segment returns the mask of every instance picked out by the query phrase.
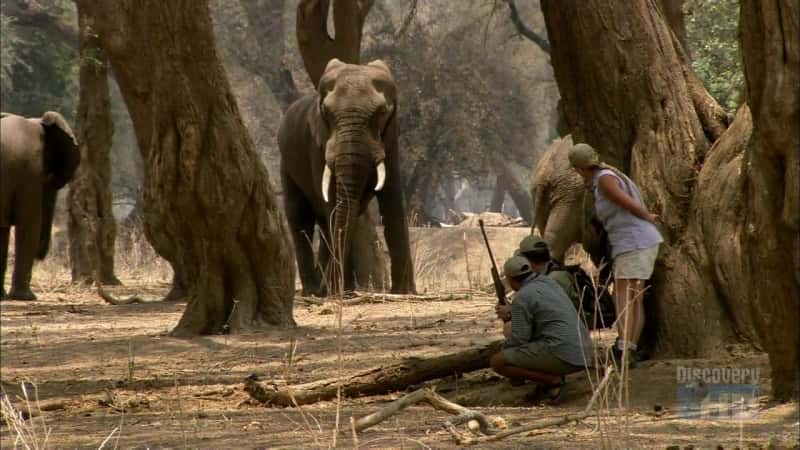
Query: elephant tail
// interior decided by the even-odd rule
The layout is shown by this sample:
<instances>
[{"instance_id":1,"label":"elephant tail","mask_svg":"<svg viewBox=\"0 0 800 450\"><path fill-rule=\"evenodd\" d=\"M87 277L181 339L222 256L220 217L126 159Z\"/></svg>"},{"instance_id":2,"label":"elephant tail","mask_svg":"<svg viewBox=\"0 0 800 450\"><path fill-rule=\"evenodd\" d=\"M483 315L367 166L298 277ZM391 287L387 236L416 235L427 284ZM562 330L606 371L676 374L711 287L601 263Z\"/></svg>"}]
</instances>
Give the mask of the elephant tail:
<instances>
[{"instance_id":1,"label":"elephant tail","mask_svg":"<svg viewBox=\"0 0 800 450\"><path fill-rule=\"evenodd\" d=\"M49 248L50 244L49 239L44 240L43 238L42 240L40 240L36 255L35 256L37 260L43 260L47 255L49 251Z\"/></svg>"}]
</instances>

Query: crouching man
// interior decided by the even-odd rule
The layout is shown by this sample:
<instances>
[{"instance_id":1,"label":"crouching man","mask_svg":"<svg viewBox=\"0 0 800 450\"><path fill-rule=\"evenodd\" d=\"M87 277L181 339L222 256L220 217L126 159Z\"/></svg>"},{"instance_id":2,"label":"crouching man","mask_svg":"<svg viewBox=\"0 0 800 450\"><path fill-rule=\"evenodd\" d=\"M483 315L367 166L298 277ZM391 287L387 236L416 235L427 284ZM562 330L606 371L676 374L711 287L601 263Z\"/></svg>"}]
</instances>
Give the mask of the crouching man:
<instances>
[{"instance_id":1,"label":"crouching man","mask_svg":"<svg viewBox=\"0 0 800 450\"><path fill-rule=\"evenodd\" d=\"M503 270L510 286L516 293L512 305L498 305L496 309L497 317L504 321L504 333L506 340L501 351L492 356L490 363L493 370L510 379L512 385L518 385L530 380L537 384L536 397L556 402L560 396L565 380L564 376L593 366L592 346L588 330L579 318L575 308L561 287L551 278L544 274L545 263L539 264L521 256L515 256L506 261Z\"/></svg>"}]
</instances>

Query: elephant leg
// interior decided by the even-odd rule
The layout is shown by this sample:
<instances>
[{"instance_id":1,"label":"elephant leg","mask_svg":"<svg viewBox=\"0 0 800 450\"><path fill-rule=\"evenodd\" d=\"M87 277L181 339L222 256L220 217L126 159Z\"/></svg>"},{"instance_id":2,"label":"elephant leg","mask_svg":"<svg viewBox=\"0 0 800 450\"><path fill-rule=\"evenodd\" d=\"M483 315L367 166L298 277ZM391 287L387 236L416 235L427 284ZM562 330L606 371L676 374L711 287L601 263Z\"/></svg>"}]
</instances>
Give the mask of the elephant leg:
<instances>
[{"instance_id":1,"label":"elephant leg","mask_svg":"<svg viewBox=\"0 0 800 450\"><path fill-rule=\"evenodd\" d=\"M384 222L384 234L391 260L392 293L407 294L412 294L416 292L413 266L410 249L409 231L406 219L402 194L397 188L391 189L384 188L384 190L378 193L378 201L380 212Z\"/></svg>"},{"instance_id":2,"label":"elephant leg","mask_svg":"<svg viewBox=\"0 0 800 450\"><path fill-rule=\"evenodd\" d=\"M342 262L340 255L334 255L332 252L333 239L330 233L329 227L321 228L321 236L318 257L319 266L323 268L324 272L324 286L320 290L320 295L337 294L341 286L344 292L355 291L354 280L354 268L352 255L346 261Z\"/></svg>"},{"instance_id":3,"label":"elephant leg","mask_svg":"<svg viewBox=\"0 0 800 450\"><path fill-rule=\"evenodd\" d=\"M320 271L315 265L312 243L315 221L315 216L309 202L291 180L283 176L284 201L287 218L294 244L296 258L302 286L302 295L306 296L319 293L320 288Z\"/></svg>"},{"instance_id":4,"label":"elephant leg","mask_svg":"<svg viewBox=\"0 0 800 450\"><path fill-rule=\"evenodd\" d=\"M39 246L41 221L39 220L32 220L24 224L15 226L15 261L9 298L19 300L35 300L36 297L31 290L30 286L34 257Z\"/></svg>"},{"instance_id":5,"label":"elephant leg","mask_svg":"<svg viewBox=\"0 0 800 450\"><path fill-rule=\"evenodd\" d=\"M6 297L6 292L4 288L6 268L7 266L8 249L9 241L10 227L0 227L0 301Z\"/></svg>"},{"instance_id":6,"label":"elephant leg","mask_svg":"<svg viewBox=\"0 0 800 450\"><path fill-rule=\"evenodd\" d=\"M327 296L331 282L332 273L330 245L330 235L327 227L320 226L319 231L319 247L317 255L317 270L321 270L320 279L321 277L321 284L316 294L322 297Z\"/></svg>"}]
</instances>

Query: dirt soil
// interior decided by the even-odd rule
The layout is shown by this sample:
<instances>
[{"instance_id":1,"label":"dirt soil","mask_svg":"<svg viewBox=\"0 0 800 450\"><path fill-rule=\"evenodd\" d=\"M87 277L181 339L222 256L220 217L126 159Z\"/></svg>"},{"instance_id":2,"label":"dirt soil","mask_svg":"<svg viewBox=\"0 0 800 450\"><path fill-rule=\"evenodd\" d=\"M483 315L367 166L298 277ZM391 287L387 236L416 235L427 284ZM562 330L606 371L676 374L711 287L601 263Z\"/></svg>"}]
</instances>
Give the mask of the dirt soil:
<instances>
[{"instance_id":1,"label":"dirt soil","mask_svg":"<svg viewBox=\"0 0 800 450\"><path fill-rule=\"evenodd\" d=\"M265 379L293 384L355 373L367 368L391 364L403 358L433 356L485 344L502 336L489 296L449 293L474 291L488 281L488 263L473 229L467 240L469 264L464 263L463 230L413 230L420 279L419 290L444 294L440 300L396 299L343 307L339 329L336 303L311 304L298 297L294 306L298 328L231 336L209 336L188 340L171 338L166 334L177 322L186 304L155 301L168 292L169 274L159 265L154 276L138 265L121 272L125 286L112 289L116 295L141 294L148 303L123 306L107 306L88 288L69 284L69 273L61 261L46 261L35 269L33 290L40 296L37 302L6 301L1 304L0 343L2 389L18 408L24 381L30 393L37 392L42 411L26 423L40 443L47 436L48 448L99 448L106 440L104 448L332 448L459 448L441 426L448 415L427 406L415 406L357 435L357 442L349 430L350 418L364 416L406 392L322 402L297 408L270 408L253 402L243 390L243 379L254 373ZM483 448L683 448L689 444L699 448L798 448L798 403L775 405L766 401L771 386L766 355L733 347L711 360L660 360L643 362L630 372L628 401L620 403L616 387L593 418L477 446ZM513 387L486 369L457 378L429 382L447 399L505 419L512 426L582 410L597 379L596 373L571 375L561 404L547 407L524 399L531 386ZM760 367L761 396L757 417L737 420L683 418L678 412L676 372L679 367L727 367ZM507 257L526 230L497 228L490 233L500 258ZM11 449L18 434L3 421L1 447ZM592 332L597 344L606 345L614 339L613 331Z\"/></svg>"}]
</instances>

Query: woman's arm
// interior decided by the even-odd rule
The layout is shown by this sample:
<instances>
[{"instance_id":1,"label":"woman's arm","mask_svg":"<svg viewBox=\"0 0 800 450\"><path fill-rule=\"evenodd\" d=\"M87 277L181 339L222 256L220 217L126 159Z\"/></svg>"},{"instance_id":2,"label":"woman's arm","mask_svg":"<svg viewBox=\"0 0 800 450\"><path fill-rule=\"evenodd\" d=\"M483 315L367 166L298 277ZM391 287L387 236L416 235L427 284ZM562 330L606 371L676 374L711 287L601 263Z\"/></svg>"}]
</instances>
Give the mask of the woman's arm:
<instances>
[{"instance_id":1,"label":"woman's arm","mask_svg":"<svg viewBox=\"0 0 800 450\"><path fill-rule=\"evenodd\" d=\"M631 197L623 190L618 181L617 177L610 175L601 175L598 181L598 188L604 196L614 203L627 210L636 216L651 223L655 223L657 219L656 215L650 213L646 208Z\"/></svg>"}]
</instances>

